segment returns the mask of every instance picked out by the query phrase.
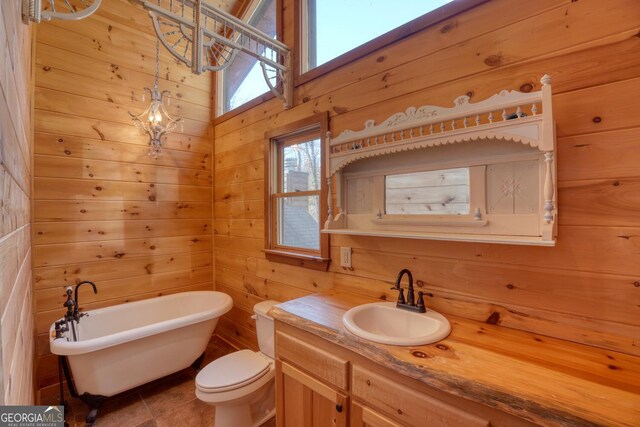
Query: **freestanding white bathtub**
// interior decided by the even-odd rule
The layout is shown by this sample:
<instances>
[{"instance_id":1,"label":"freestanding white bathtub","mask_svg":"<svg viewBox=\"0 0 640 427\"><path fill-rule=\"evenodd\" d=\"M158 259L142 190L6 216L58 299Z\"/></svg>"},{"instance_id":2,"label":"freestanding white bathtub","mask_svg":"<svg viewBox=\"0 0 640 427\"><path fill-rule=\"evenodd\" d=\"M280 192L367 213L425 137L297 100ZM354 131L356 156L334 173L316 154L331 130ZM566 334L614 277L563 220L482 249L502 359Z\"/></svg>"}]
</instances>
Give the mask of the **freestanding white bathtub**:
<instances>
[{"instance_id":1,"label":"freestanding white bathtub","mask_svg":"<svg viewBox=\"0 0 640 427\"><path fill-rule=\"evenodd\" d=\"M228 294L212 291L194 291L181 293L89 311L76 325L78 341L72 341L71 332L65 332L65 337L56 339L53 324L50 329L50 347L53 354L67 356L78 393L109 397L188 367L204 352L219 318L232 308L232 299Z\"/></svg>"}]
</instances>

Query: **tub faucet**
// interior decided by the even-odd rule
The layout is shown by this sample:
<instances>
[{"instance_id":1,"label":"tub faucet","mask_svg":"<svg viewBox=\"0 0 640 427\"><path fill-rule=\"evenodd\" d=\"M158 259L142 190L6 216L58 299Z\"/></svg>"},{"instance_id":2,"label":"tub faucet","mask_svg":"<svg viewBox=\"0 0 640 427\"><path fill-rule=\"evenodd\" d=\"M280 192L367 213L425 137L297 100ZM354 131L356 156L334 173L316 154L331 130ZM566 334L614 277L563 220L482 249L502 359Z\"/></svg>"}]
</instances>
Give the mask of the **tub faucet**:
<instances>
[{"instance_id":1,"label":"tub faucet","mask_svg":"<svg viewBox=\"0 0 640 427\"><path fill-rule=\"evenodd\" d=\"M76 312L77 308L76 302L72 299L73 290L71 286L67 286L66 291L67 299L63 305L67 311L64 318L68 322L74 318L74 313Z\"/></svg>"},{"instance_id":2,"label":"tub faucet","mask_svg":"<svg viewBox=\"0 0 640 427\"><path fill-rule=\"evenodd\" d=\"M402 269L399 273L396 280L395 285L392 289L398 290L399 294L396 306L401 309L416 311L422 313L426 312L426 308L424 304L424 299L423 292L418 292L418 300L416 304L415 299L415 295L413 285L413 278L409 269ZM407 297L405 302L404 289L399 285L405 273L407 275L409 284L407 290Z\"/></svg>"},{"instance_id":3,"label":"tub faucet","mask_svg":"<svg viewBox=\"0 0 640 427\"><path fill-rule=\"evenodd\" d=\"M79 307L78 290L81 285L86 284L90 284L93 288L94 294L98 293L96 285L93 282L89 281L83 281L79 283L78 283L75 288L75 308L73 312L73 317L76 322L80 322L79 321L82 316L86 315L86 313L82 313L79 311Z\"/></svg>"}]
</instances>

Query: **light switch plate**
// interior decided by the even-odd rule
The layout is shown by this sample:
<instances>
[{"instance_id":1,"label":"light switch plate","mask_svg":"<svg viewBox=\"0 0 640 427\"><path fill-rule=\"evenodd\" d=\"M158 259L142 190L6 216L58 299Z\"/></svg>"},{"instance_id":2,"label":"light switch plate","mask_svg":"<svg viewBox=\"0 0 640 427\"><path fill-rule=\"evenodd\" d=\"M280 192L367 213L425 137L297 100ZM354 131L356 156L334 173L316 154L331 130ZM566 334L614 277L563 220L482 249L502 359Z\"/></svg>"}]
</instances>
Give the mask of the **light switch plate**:
<instances>
[{"instance_id":1,"label":"light switch plate","mask_svg":"<svg viewBox=\"0 0 640 427\"><path fill-rule=\"evenodd\" d=\"M351 251L352 251L350 247L340 247L340 266L346 268L352 268Z\"/></svg>"}]
</instances>

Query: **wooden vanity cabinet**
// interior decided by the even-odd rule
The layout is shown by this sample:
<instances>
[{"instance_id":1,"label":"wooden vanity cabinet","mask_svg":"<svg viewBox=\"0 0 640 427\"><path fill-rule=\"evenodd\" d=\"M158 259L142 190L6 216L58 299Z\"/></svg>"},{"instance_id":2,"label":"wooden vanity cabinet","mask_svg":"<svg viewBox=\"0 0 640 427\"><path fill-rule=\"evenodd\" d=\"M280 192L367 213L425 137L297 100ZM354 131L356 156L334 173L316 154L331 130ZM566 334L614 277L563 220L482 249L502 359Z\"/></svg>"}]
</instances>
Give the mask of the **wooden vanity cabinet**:
<instances>
[{"instance_id":1,"label":"wooden vanity cabinet","mask_svg":"<svg viewBox=\"0 0 640 427\"><path fill-rule=\"evenodd\" d=\"M370 427L397 427L401 426L432 427L508 427L533 426L530 422L478 403L445 393L397 373L355 353L312 334L276 320L276 419L278 427L327 427L331 426Z\"/></svg>"},{"instance_id":2,"label":"wooden vanity cabinet","mask_svg":"<svg viewBox=\"0 0 640 427\"><path fill-rule=\"evenodd\" d=\"M330 426L347 427L348 419L348 397L344 394L335 390L319 380L284 362L278 361L277 367L278 371L277 387L278 391L278 426L295 427L326 427Z\"/></svg>"}]
</instances>

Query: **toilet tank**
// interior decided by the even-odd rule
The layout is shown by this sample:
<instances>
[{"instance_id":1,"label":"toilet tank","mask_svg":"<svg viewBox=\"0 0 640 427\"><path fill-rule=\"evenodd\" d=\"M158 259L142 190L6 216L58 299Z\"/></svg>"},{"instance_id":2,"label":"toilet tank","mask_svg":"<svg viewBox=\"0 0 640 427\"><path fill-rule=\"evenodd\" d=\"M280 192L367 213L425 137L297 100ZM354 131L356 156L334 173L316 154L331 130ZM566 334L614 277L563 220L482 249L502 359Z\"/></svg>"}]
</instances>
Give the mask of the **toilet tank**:
<instances>
[{"instance_id":1,"label":"toilet tank","mask_svg":"<svg viewBox=\"0 0 640 427\"><path fill-rule=\"evenodd\" d=\"M260 351L271 358L275 358L274 346L275 342L274 337L274 322L273 318L267 315L268 311L275 305L280 303L278 301L268 300L259 303L254 306L254 311L256 319L256 325L258 342Z\"/></svg>"}]
</instances>

